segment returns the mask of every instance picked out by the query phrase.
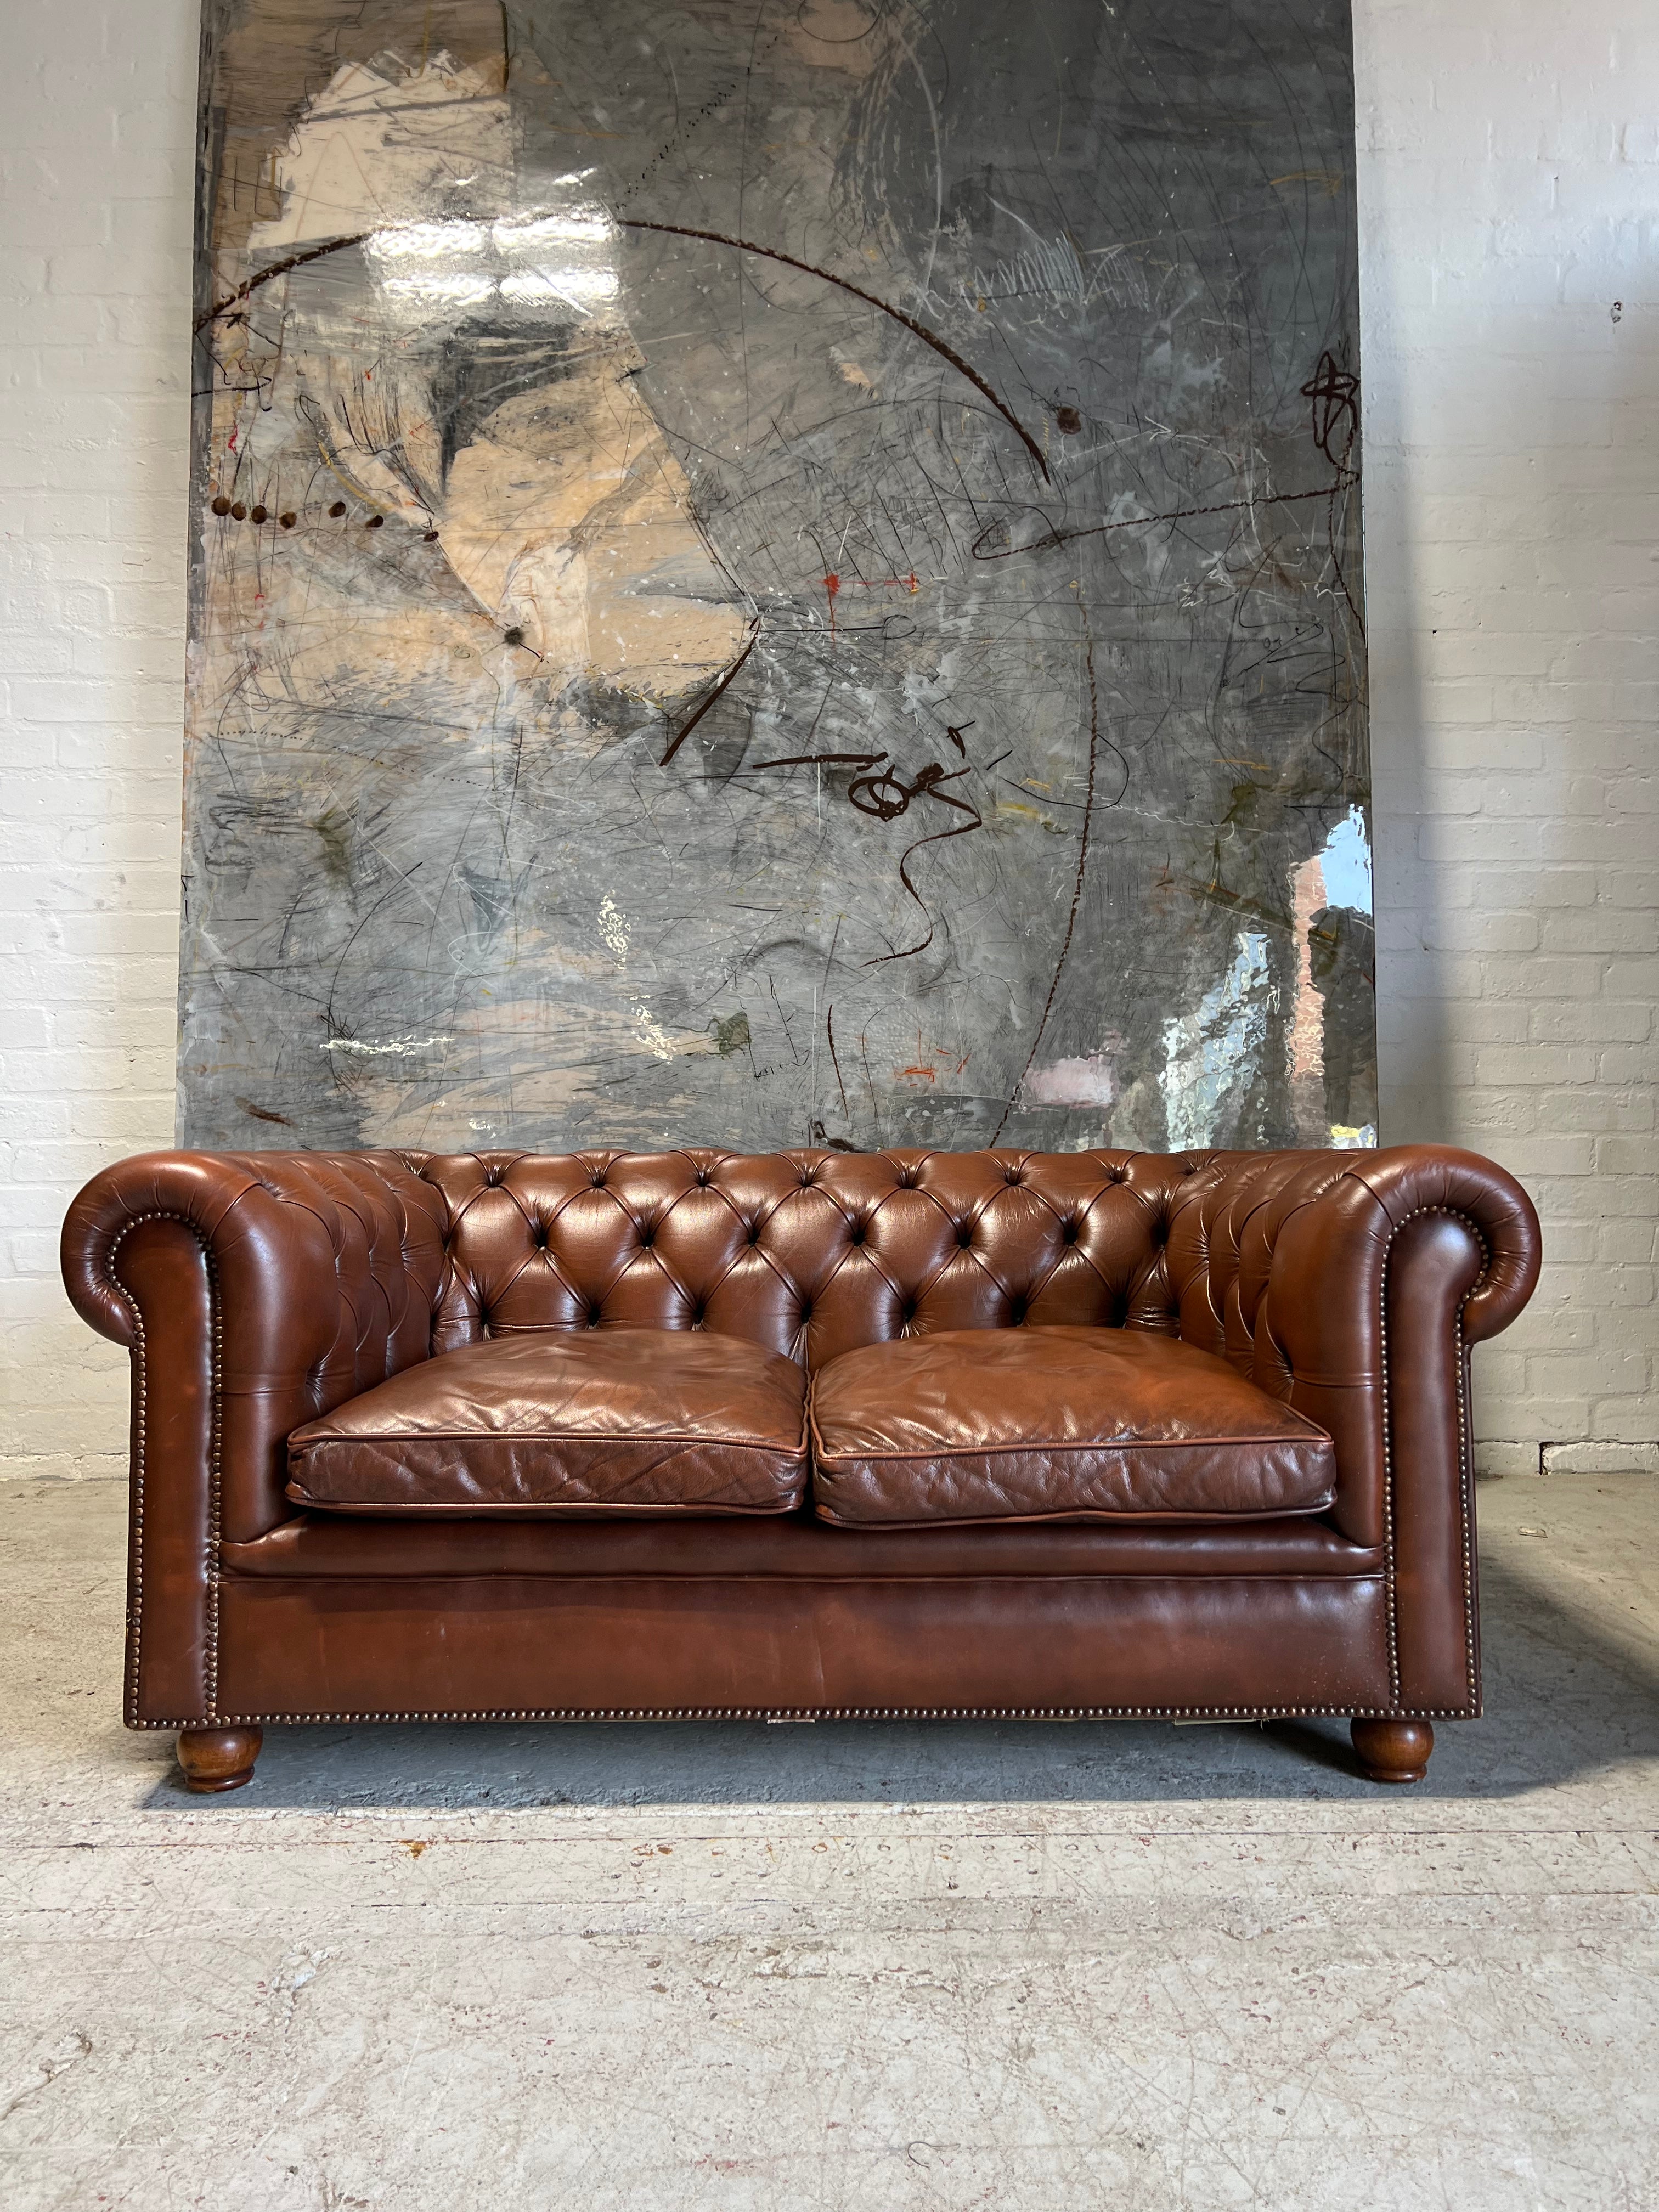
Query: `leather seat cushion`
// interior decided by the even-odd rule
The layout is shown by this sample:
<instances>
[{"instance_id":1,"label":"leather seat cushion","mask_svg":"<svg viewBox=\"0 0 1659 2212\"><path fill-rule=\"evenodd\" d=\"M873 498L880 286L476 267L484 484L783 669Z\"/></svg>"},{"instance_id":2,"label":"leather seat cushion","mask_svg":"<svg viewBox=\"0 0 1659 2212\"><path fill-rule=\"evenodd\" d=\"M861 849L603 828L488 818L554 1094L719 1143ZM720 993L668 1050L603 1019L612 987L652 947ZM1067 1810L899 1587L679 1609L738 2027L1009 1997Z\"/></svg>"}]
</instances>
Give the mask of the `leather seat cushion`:
<instances>
[{"instance_id":1,"label":"leather seat cushion","mask_svg":"<svg viewBox=\"0 0 1659 2212\"><path fill-rule=\"evenodd\" d=\"M777 1514L794 1510L805 1496L805 1374L793 1360L747 1340L707 1332L620 1328L515 1333L422 1361L290 1435L289 1498L303 1505L353 1513L553 1515Z\"/></svg>"},{"instance_id":2,"label":"leather seat cushion","mask_svg":"<svg viewBox=\"0 0 1659 2212\"><path fill-rule=\"evenodd\" d=\"M814 1379L811 1402L816 1512L839 1525L1125 1519L1195 1522L1318 1513L1334 1496L1334 1446L1327 1433L1240 1376L1226 1361L1160 1334L1106 1327L1032 1327L945 1332L863 1347L830 1362Z\"/></svg>"}]
</instances>

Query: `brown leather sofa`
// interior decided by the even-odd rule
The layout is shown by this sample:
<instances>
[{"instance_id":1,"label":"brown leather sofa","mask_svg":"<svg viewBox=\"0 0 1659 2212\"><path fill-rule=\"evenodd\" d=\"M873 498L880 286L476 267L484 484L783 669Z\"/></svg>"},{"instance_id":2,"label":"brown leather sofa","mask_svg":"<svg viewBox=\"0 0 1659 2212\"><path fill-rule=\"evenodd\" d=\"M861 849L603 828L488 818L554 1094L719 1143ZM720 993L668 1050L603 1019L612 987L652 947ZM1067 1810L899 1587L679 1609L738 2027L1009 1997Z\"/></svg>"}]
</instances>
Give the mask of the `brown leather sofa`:
<instances>
[{"instance_id":1,"label":"brown leather sofa","mask_svg":"<svg viewBox=\"0 0 1659 2212\"><path fill-rule=\"evenodd\" d=\"M63 1273L80 1314L133 1355L127 1724L173 1729L192 1788L238 1787L273 1722L742 1717L1351 1717L1361 1769L1377 1781L1419 1778L1439 1719L1478 1715L1480 1698L1468 1351L1516 1316L1537 1280L1540 1229L1526 1194L1490 1163L1454 1150L1404 1146L1370 1153L674 1152L658 1155L155 1154L99 1175L65 1221Z\"/></svg>"}]
</instances>

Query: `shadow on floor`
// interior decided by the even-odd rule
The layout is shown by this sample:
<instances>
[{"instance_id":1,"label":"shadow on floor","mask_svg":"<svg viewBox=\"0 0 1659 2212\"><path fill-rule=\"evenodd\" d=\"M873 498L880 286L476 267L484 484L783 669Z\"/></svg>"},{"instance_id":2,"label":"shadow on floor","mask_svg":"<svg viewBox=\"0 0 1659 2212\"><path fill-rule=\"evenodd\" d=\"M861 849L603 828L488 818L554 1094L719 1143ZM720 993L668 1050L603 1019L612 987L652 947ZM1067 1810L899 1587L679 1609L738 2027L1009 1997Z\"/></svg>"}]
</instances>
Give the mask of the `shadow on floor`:
<instances>
[{"instance_id":1,"label":"shadow on floor","mask_svg":"<svg viewBox=\"0 0 1659 2212\"><path fill-rule=\"evenodd\" d=\"M276 1809L474 1808L732 1805L1368 1800L1382 1793L1358 1776L1344 1722L1314 1720L1266 1724L1179 1727L1154 1722L478 1724L323 1726L269 1729L254 1784L223 1802ZM1441 1726L1429 1779L1410 1796L1496 1801L1588 1778L1659 1752L1659 1668L1629 1639L1607 1633L1546 1586L1488 1559L1482 1569L1486 1719ZM171 1772L147 1802L177 1808L183 1784Z\"/></svg>"}]
</instances>

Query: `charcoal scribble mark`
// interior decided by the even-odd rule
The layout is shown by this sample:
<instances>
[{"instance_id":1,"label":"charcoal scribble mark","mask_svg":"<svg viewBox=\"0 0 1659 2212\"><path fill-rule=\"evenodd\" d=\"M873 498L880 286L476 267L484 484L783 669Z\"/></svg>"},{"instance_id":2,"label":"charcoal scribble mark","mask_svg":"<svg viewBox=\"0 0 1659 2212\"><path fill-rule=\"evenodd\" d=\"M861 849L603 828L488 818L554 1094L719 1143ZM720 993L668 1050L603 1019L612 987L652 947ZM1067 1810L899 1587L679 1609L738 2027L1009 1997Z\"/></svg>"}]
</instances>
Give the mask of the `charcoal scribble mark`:
<instances>
[{"instance_id":1,"label":"charcoal scribble mark","mask_svg":"<svg viewBox=\"0 0 1659 2212\"><path fill-rule=\"evenodd\" d=\"M1311 401L1314 441L1319 451L1340 471L1346 471L1358 427L1359 378L1342 369L1328 349L1322 354L1313 378L1300 387L1300 394ZM1334 441L1340 443L1340 450L1333 450Z\"/></svg>"},{"instance_id":2,"label":"charcoal scribble mark","mask_svg":"<svg viewBox=\"0 0 1659 2212\"><path fill-rule=\"evenodd\" d=\"M337 1007L336 996L347 961L356 942L386 904L406 890L425 863L417 860L406 873L399 873L396 881L374 902L352 930L335 960L322 1015L331 1036L348 1035L344 1018ZM298 905L289 915L290 922L298 918Z\"/></svg>"},{"instance_id":3,"label":"charcoal scribble mark","mask_svg":"<svg viewBox=\"0 0 1659 2212\"><path fill-rule=\"evenodd\" d=\"M1354 479L1346 470L1334 483L1296 494L1258 495L1251 498L1133 517L1071 530L1053 530L1033 540L1017 545L989 544L998 532L1006 533L1006 521L1000 517L986 526L971 547L972 557L985 562L1048 550L1075 541L1132 529L1152 527L1193 518L1253 510L1256 507L1331 499Z\"/></svg>"},{"instance_id":4,"label":"charcoal scribble mark","mask_svg":"<svg viewBox=\"0 0 1659 2212\"><path fill-rule=\"evenodd\" d=\"M679 749L735 679L751 654L758 640L759 628L757 620L751 627L748 642L740 655L724 673L698 708L684 724L671 741L659 764L663 768L671 763Z\"/></svg>"},{"instance_id":5,"label":"charcoal scribble mark","mask_svg":"<svg viewBox=\"0 0 1659 2212\"><path fill-rule=\"evenodd\" d=\"M861 775L848 786L848 796L850 803L860 811L886 822L901 817L916 797L933 793L939 782L951 780L939 763L927 763L908 784L890 770L878 775ZM963 804L953 798L949 803ZM957 776L966 771L951 772Z\"/></svg>"},{"instance_id":6,"label":"charcoal scribble mark","mask_svg":"<svg viewBox=\"0 0 1659 2212\"><path fill-rule=\"evenodd\" d=\"M1036 1057L1048 1023L1074 936L1087 870L1095 798L1099 732L1098 695L1093 654L1093 641L1086 609L1079 604L1084 630L1085 665L1090 702L1090 748L1085 794L1074 884L1066 926L1040 1020L1019 1077L1012 1087L990 1142L995 1146Z\"/></svg>"},{"instance_id":7,"label":"charcoal scribble mark","mask_svg":"<svg viewBox=\"0 0 1659 2212\"><path fill-rule=\"evenodd\" d=\"M900 323L974 385L1021 439L1045 483L1052 481L1047 463L1036 441L988 382L961 356L935 332L902 310L826 270L779 250L746 240L696 228L618 216L621 228L679 236L719 245L769 259L830 283Z\"/></svg>"},{"instance_id":8,"label":"charcoal scribble mark","mask_svg":"<svg viewBox=\"0 0 1659 2212\"><path fill-rule=\"evenodd\" d=\"M670 65L670 84L675 107L674 128L642 171L618 195L620 204L634 199L653 174L671 155L683 150L686 139L728 102L745 80L736 77L716 88L709 99L682 121L679 106L679 90ZM594 133L583 135L615 136L611 133Z\"/></svg>"},{"instance_id":9,"label":"charcoal scribble mark","mask_svg":"<svg viewBox=\"0 0 1659 2212\"><path fill-rule=\"evenodd\" d=\"M836 1047L833 1027L833 1002L826 1009L826 1034L832 1063L836 1077L844 1116L850 1120L850 1111Z\"/></svg>"},{"instance_id":10,"label":"charcoal scribble mark","mask_svg":"<svg viewBox=\"0 0 1659 2212\"><path fill-rule=\"evenodd\" d=\"M969 817L968 820L914 842L900 858L898 872L902 884L913 901L927 914L927 905L908 872L911 857L927 846L970 834L984 827L982 816L974 803L943 790L940 786L972 772L970 766L946 774L935 763L928 763L909 786L891 776L860 780L872 784L872 804L860 810L889 820L906 811L914 796L926 795ZM931 915L927 936L915 945L872 958L863 963L867 967L915 957L928 948L936 933ZM889 784L899 799L875 801L873 786Z\"/></svg>"},{"instance_id":11,"label":"charcoal scribble mark","mask_svg":"<svg viewBox=\"0 0 1659 2212\"><path fill-rule=\"evenodd\" d=\"M858 812L884 822L901 817L918 796L931 796L972 817L969 822L931 835L909 846L901 857L898 872L906 892L927 912L926 905L908 872L908 859L925 845L967 834L983 826L982 816L973 804L938 787L970 772L974 764L948 774L939 763L927 763L908 783L884 764L889 756L881 754L805 754L744 764L742 774L805 766L851 766L863 771L851 780L845 796ZM930 919L928 936L917 945L865 962L867 967L926 951L935 933Z\"/></svg>"},{"instance_id":12,"label":"charcoal scribble mark","mask_svg":"<svg viewBox=\"0 0 1659 2212\"><path fill-rule=\"evenodd\" d=\"M851 766L867 770L879 765L887 757L884 751L875 755L843 753L805 754L746 763L740 772L744 775L771 769L810 765Z\"/></svg>"},{"instance_id":13,"label":"charcoal scribble mark","mask_svg":"<svg viewBox=\"0 0 1659 2212\"><path fill-rule=\"evenodd\" d=\"M194 328L198 332L210 325L231 308L237 306L263 285L303 265L363 243L371 234L366 232L337 239L286 258L258 272L197 319Z\"/></svg>"},{"instance_id":14,"label":"charcoal scribble mark","mask_svg":"<svg viewBox=\"0 0 1659 2212\"><path fill-rule=\"evenodd\" d=\"M1363 643L1367 636L1363 615L1350 592L1337 544L1337 498L1340 490L1357 478L1348 462L1359 430L1359 378L1341 368L1329 350L1322 352L1313 377L1299 389L1311 404L1313 441L1320 452L1333 463L1339 473L1331 491L1328 516L1328 545L1336 580Z\"/></svg>"}]
</instances>

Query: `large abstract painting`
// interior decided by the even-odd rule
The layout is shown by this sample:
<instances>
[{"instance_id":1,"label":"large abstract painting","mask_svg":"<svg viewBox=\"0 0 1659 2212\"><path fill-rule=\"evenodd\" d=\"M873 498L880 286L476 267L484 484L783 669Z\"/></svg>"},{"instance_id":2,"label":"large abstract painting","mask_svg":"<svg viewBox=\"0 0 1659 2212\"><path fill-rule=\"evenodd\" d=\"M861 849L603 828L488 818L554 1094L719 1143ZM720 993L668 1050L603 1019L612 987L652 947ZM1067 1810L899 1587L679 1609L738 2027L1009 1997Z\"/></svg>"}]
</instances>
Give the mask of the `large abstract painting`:
<instances>
[{"instance_id":1,"label":"large abstract painting","mask_svg":"<svg viewBox=\"0 0 1659 2212\"><path fill-rule=\"evenodd\" d=\"M197 300L194 565L185 818L180 1133L191 1144L330 1146L1260 1146L1376 1141L1351 25L1340 0L206 0Z\"/></svg>"}]
</instances>

